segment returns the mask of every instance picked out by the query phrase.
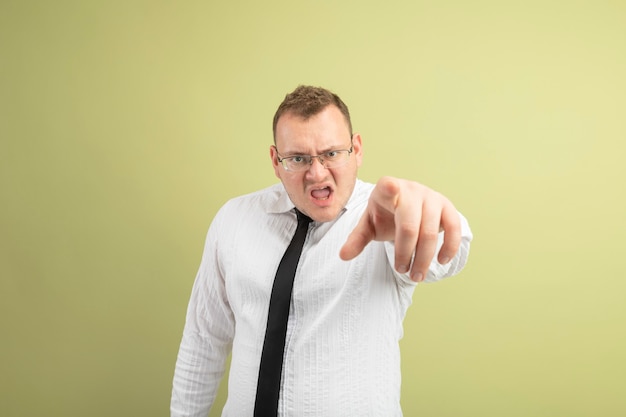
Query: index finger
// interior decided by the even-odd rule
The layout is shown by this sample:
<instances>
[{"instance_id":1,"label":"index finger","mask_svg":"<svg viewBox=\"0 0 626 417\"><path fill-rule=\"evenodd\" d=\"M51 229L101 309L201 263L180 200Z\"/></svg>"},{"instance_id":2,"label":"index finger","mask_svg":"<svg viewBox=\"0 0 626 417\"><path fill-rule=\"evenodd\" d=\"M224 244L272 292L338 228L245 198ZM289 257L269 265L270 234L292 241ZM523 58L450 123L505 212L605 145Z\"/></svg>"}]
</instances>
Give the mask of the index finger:
<instances>
[{"instance_id":1,"label":"index finger","mask_svg":"<svg viewBox=\"0 0 626 417\"><path fill-rule=\"evenodd\" d=\"M342 260L351 260L360 254L370 241L374 240L375 233L369 218L368 212L366 211L361 218L356 226L350 234L341 249L339 255Z\"/></svg>"},{"instance_id":2,"label":"index finger","mask_svg":"<svg viewBox=\"0 0 626 417\"><path fill-rule=\"evenodd\" d=\"M360 254L367 244L373 240L393 240L394 234L394 214L400 189L400 185L396 179L389 177L382 177L374 188L369 198L367 206L364 213L356 226L349 236L346 242L340 251L340 257L344 260L350 260Z\"/></svg>"}]
</instances>

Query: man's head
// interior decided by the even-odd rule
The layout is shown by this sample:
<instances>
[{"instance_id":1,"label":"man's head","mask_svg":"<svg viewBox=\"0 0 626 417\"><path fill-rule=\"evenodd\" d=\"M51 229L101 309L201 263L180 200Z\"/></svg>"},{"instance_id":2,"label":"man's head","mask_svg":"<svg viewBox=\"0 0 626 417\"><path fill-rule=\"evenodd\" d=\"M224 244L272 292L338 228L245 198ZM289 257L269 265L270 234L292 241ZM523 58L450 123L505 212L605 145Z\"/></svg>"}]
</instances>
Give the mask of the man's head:
<instances>
[{"instance_id":1,"label":"man's head","mask_svg":"<svg viewBox=\"0 0 626 417\"><path fill-rule=\"evenodd\" d=\"M335 219L347 203L354 189L358 169L362 161L362 146L360 134L352 134L352 130L348 108L338 96L327 90L316 87L300 86L286 97L279 107L274 118L273 126L275 146L270 147L270 154L276 175L282 182L291 200L298 209L316 221L330 221ZM321 156L311 160L308 156Z\"/></svg>"},{"instance_id":2,"label":"man's head","mask_svg":"<svg viewBox=\"0 0 626 417\"><path fill-rule=\"evenodd\" d=\"M351 136L352 134L352 127L350 115L348 108L341 98L330 91L320 87L304 86L300 85L291 93L287 94L285 98L278 108L274 116L273 123L273 128L274 142L276 142L276 128L279 118L285 113L289 112L300 117L305 120L319 113L326 107L330 105L336 106L343 115L347 124Z\"/></svg>"}]
</instances>

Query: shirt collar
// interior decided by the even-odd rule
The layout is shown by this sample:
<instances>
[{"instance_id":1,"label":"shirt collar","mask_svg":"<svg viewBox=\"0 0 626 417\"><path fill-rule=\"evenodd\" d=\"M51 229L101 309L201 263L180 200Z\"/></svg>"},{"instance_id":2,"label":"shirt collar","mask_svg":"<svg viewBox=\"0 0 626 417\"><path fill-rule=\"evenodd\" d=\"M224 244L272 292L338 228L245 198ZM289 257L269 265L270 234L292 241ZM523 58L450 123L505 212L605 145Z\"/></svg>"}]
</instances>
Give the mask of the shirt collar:
<instances>
[{"instance_id":1,"label":"shirt collar","mask_svg":"<svg viewBox=\"0 0 626 417\"><path fill-rule=\"evenodd\" d=\"M289 212L295 208L295 206L289 197L282 183L278 183L272 186L273 198L270 204L268 205L267 212L273 214L277 214Z\"/></svg>"},{"instance_id":2,"label":"shirt collar","mask_svg":"<svg viewBox=\"0 0 626 417\"><path fill-rule=\"evenodd\" d=\"M293 210L295 206L289 197L282 183L278 183L271 187L274 194L273 201L268 205L267 212L273 214L279 214L288 212ZM353 208L353 207L361 204L364 198L366 199L369 195L366 191L368 186L357 178L353 192L348 202L341 212L342 213Z\"/></svg>"}]
</instances>

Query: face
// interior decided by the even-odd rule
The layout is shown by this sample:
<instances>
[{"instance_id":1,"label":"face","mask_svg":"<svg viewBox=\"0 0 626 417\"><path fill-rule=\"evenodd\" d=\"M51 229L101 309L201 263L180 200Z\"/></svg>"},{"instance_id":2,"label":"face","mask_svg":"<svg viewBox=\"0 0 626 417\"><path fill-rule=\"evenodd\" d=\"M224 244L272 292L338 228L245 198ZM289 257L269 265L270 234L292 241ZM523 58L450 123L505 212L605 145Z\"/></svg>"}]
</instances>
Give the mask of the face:
<instances>
[{"instance_id":1,"label":"face","mask_svg":"<svg viewBox=\"0 0 626 417\"><path fill-rule=\"evenodd\" d=\"M276 131L276 147L270 147L270 154L276 175L282 182L291 200L298 209L315 221L324 222L334 220L346 205L354 189L358 169L362 161L362 145L360 135L354 133L352 142L354 149L346 164L336 168L326 169L316 157L307 170L296 172L286 170L278 160L277 149L282 157L297 155L319 155L331 150L342 150L351 148L350 133L348 125L339 109L333 105L329 105L319 113L306 120L289 112L282 115L277 122Z\"/></svg>"}]
</instances>

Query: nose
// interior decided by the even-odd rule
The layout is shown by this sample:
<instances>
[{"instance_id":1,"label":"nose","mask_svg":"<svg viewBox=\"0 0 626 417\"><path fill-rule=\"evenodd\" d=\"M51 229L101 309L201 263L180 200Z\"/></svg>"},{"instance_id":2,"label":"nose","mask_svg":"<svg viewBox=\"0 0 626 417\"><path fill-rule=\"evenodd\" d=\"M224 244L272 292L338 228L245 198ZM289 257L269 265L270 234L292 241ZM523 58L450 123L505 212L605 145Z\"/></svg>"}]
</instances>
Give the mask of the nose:
<instances>
[{"instance_id":1,"label":"nose","mask_svg":"<svg viewBox=\"0 0 626 417\"><path fill-rule=\"evenodd\" d=\"M321 155L316 155L318 156L312 156L311 165L313 164L315 160L317 160L321 166L325 168L324 161Z\"/></svg>"},{"instance_id":2,"label":"nose","mask_svg":"<svg viewBox=\"0 0 626 417\"><path fill-rule=\"evenodd\" d=\"M312 158L312 160L310 165L307 171L307 177L312 178L321 178L325 176L327 171L322 162L322 159L318 156Z\"/></svg>"}]
</instances>

